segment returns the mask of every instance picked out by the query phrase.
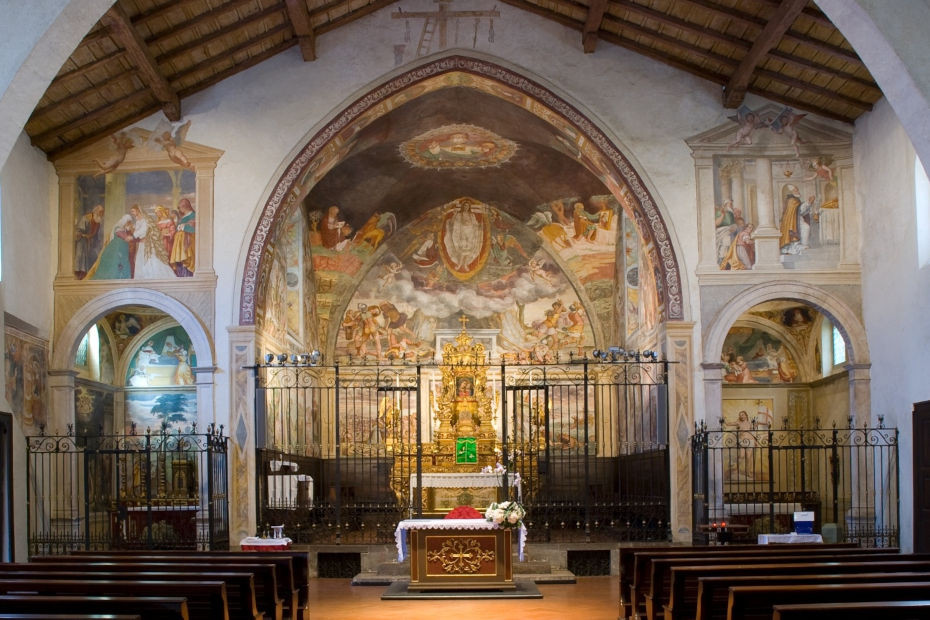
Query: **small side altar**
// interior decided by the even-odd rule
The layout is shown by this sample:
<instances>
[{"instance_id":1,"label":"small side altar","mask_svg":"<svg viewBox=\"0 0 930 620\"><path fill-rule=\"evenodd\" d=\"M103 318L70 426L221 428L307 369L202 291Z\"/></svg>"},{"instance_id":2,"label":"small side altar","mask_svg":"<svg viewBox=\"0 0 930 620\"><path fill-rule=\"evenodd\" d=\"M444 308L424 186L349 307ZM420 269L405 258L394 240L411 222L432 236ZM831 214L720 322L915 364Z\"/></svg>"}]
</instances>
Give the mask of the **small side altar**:
<instances>
[{"instance_id":1,"label":"small side altar","mask_svg":"<svg viewBox=\"0 0 930 620\"><path fill-rule=\"evenodd\" d=\"M452 590L514 589L512 558L512 538L517 534L521 560L525 541L525 527L503 528L484 519L410 519L399 522L395 533L399 561L404 561L409 546L410 568L411 577L408 589L414 591L447 589Z\"/></svg>"}]
</instances>

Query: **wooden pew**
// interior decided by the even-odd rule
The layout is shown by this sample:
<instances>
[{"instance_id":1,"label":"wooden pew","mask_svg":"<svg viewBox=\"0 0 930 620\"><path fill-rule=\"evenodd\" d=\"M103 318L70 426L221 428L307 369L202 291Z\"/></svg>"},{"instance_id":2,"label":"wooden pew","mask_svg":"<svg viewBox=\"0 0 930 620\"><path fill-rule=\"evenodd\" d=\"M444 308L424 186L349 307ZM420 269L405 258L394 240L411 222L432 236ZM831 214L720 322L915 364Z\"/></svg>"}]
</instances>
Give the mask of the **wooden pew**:
<instances>
[{"instance_id":1,"label":"wooden pew","mask_svg":"<svg viewBox=\"0 0 930 620\"><path fill-rule=\"evenodd\" d=\"M899 581L918 581L924 578L930 580L930 562L893 562L841 563L806 563L775 565L751 565L720 567L707 567L702 574L697 575L697 599L692 607L686 598L681 609L675 604L674 617L686 617L690 619L715 620L725 619L729 587L736 585L788 585L792 583L815 583L832 580L837 583L864 581L882 582L896 580L892 577L900 574ZM688 566L673 570L687 570ZM672 614L666 613L666 619Z\"/></svg>"},{"instance_id":2,"label":"wooden pew","mask_svg":"<svg viewBox=\"0 0 930 620\"><path fill-rule=\"evenodd\" d=\"M732 545L703 547L685 546L651 549L637 549L633 556L631 576L629 584L629 599L633 610L640 615L646 615L645 595L651 588L651 562L653 558L666 557L701 557L730 555L747 557L783 553L787 545ZM804 552L808 549L827 550L852 548L857 549L861 547L847 543L838 544L805 544L791 545L791 549L797 552Z\"/></svg>"},{"instance_id":3,"label":"wooden pew","mask_svg":"<svg viewBox=\"0 0 930 620\"><path fill-rule=\"evenodd\" d=\"M37 613L0 613L0 620L141 620L140 615L136 614L59 614Z\"/></svg>"},{"instance_id":4,"label":"wooden pew","mask_svg":"<svg viewBox=\"0 0 930 620\"><path fill-rule=\"evenodd\" d=\"M220 566L226 566L254 564L267 564L273 566L275 591L280 599L276 607L282 608L272 616L275 620L281 620L285 616L291 620L298 620L300 611L298 592L294 584L294 558L289 552L272 552L262 553L240 552L224 552L214 555L214 552L193 552L137 551L131 552L115 551L79 552L69 556L37 556L31 559L36 562L57 561L69 557L81 561L130 561L166 564L177 563ZM260 592L266 587L267 579L260 579L257 574L256 579L257 588Z\"/></svg>"},{"instance_id":5,"label":"wooden pew","mask_svg":"<svg viewBox=\"0 0 930 620\"><path fill-rule=\"evenodd\" d=\"M287 572L290 565L290 559L286 557L260 559L241 553L229 558L202 556L198 553L186 555L165 555L160 552L137 552L133 554L100 552L96 553L84 553L66 556L33 556L31 563L42 565L80 562L108 566L117 571L119 566L136 563L146 565L149 570L182 570L194 573L241 569L253 573L254 577L256 602L259 610L274 620L282 620L284 603L281 597L282 592L288 594L292 605L296 599L296 594L292 589L287 593L286 586L282 588L278 580L279 576Z\"/></svg>"},{"instance_id":6,"label":"wooden pew","mask_svg":"<svg viewBox=\"0 0 930 620\"><path fill-rule=\"evenodd\" d=\"M34 578L142 581L142 580L189 581L194 574L198 580L223 581L226 585L230 620L263 620L265 615L258 610L253 573L245 571L205 572L194 566L158 565L153 571L151 565L123 563L30 563L26 564L0 564L0 579L29 579Z\"/></svg>"},{"instance_id":7,"label":"wooden pew","mask_svg":"<svg viewBox=\"0 0 930 620\"><path fill-rule=\"evenodd\" d=\"M0 620L140 620L141 616L137 614L60 614L35 613L0 613Z\"/></svg>"},{"instance_id":8,"label":"wooden pew","mask_svg":"<svg viewBox=\"0 0 930 620\"><path fill-rule=\"evenodd\" d=\"M136 596L83 596L77 595L47 596L31 594L0 595L0 608L5 613L39 613L43 614L78 613L95 613L136 614L143 620L191 620L186 599L178 596L164 597Z\"/></svg>"},{"instance_id":9,"label":"wooden pew","mask_svg":"<svg viewBox=\"0 0 930 620\"><path fill-rule=\"evenodd\" d=\"M287 598L283 597L285 605L285 615L297 620L309 620L309 611L308 607L310 572L309 553L305 551L292 550L276 551L231 551L215 550L194 552L183 550L158 550L158 555L179 556L204 556L208 557L247 556L259 558L279 558L283 556L291 557L292 576L290 582L282 576L277 580L284 585L284 589L292 588L297 590L297 606L296 615L289 607ZM137 555L139 551L127 550L112 550L104 553L115 555ZM74 555L100 554L95 551L75 551Z\"/></svg>"},{"instance_id":10,"label":"wooden pew","mask_svg":"<svg viewBox=\"0 0 930 620\"><path fill-rule=\"evenodd\" d=\"M844 584L739 586L730 587L727 611L727 620L769 620L773 615L775 605L841 602L892 601L911 600L926 600L930 581L915 582L867 583Z\"/></svg>"},{"instance_id":11,"label":"wooden pew","mask_svg":"<svg viewBox=\"0 0 930 620\"><path fill-rule=\"evenodd\" d=\"M775 605L771 620L822 620L826 618L840 617L846 620L877 620L891 617L897 620L921 620L930 617L930 600L920 600L916 601L884 601L824 603L784 605Z\"/></svg>"},{"instance_id":12,"label":"wooden pew","mask_svg":"<svg viewBox=\"0 0 930 620\"><path fill-rule=\"evenodd\" d=\"M842 556L851 555L896 554L900 550L896 548L867 548L843 546L839 547L830 547L822 545L760 545L754 548L737 550L728 552L680 551L643 552L634 554L634 579L631 589L630 601L633 609L640 615L653 620L661 611L666 599L670 576L669 570L672 565L705 565L713 563L721 558L725 558L727 563L748 563L762 557L785 556L784 562L790 561L795 556L829 555L823 559L832 559L833 555Z\"/></svg>"},{"instance_id":13,"label":"wooden pew","mask_svg":"<svg viewBox=\"0 0 930 620\"><path fill-rule=\"evenodd\" d=\"M630 597L634 579L635 568L634 563L636 553L656 552L664 552L706 554L715 554L722 555L735 552L756 551L767 554L770 550L785 548L776 544L765 545L755 544L732 544L716 546L700 546L660 543L623 547L619 547L619 580L620 586L619 619L624 620L633 616ZM795 549L812 548L822 549L845 548L860 548L857 543L844 543L823 544L807 543L792 545Z\"/></svg>"},{"instance_id":14,"label":"wooden pew","mask_svg":"<svg viewBox=\"0 0 930 620\"><path fill-rule=\"evenodd\" d=\"M130 586L134 595L147 596L177 596L184 597L191 617L213 620L229 620L225 583L221 581L193 581L180 582L176 581L134 580ZM126 594L127 582L123 580L51 579L43 579L37 576L33 578L25 579L5 579L0 576L0 594L32 593L41 595L122 596Z\"/></svg>"}]
</instances>

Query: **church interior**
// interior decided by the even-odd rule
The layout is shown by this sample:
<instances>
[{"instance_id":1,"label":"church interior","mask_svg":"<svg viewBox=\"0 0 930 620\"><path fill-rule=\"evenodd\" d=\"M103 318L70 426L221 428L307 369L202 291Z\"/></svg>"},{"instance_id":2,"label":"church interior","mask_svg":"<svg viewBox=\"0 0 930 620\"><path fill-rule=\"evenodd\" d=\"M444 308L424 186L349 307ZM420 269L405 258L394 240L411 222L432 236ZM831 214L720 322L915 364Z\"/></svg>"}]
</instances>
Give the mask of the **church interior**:
<instances>
[{"instance_id":1,"label":"church interior","mask_svg":"<svg viewBox=\"0 0 930 620\"><path fill-rule=\"evenodd\" d=\"M521 573L545 584L600 574L622 617L639 615L638 601L625 601L624 562L639 547L749 545L767 537L814 535L824 544L915 553L930 551L930 397L926 390L930 256L930 77L923 68L928 46L917 26L930 18L930 4L909 0L890 12L875 0L408 0L36 0L6 3L0 55L0 284L6 381L0 400L0 564L76 553L209 553L245 549L302 551L309 578L338 577L385 585L410 577L409 591L515 589ZM441 550L430 546L458 519L476 521ZM284 610L308 609L303 593Z\"/></svg>"}]
</instances>

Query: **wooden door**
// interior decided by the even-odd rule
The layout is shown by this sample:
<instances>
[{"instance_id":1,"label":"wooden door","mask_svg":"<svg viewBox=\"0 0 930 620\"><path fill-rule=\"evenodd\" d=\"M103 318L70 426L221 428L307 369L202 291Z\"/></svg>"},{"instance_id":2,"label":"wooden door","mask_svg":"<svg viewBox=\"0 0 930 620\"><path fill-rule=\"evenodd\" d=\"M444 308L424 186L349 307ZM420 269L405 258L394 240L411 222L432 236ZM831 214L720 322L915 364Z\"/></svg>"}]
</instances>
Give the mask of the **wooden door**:
<instances>
[{"instance_id":1,"label":"wooden door","mask_svg":"<svg viewBox=\"0 0 930 620\"><path fill-rule=\"evenodd\" d=\"M914 506L913 535L915 553L930 553L930 400L914 404L913 419L913 490Z\"/></svg>"}]
</instances>

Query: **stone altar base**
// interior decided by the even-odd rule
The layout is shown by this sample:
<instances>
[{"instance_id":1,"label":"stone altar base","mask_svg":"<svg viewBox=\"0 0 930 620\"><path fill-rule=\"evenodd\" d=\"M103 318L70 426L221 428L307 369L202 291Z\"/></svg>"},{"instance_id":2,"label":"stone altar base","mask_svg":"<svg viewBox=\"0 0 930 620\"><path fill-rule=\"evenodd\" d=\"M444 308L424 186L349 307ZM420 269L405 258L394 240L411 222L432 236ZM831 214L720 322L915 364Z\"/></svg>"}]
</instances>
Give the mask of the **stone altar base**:
<instances>
[{"instance_id":1,"label":"stone altar base","mask_svg":"<svg viewBox=\"0 0 930 620\"><path fill-rule=\"evenodd\" d=\"M409 579L401 579L391 583L381 597L382 600L439 599L487 599L492 598L499 599L538 599L543 597L532 579L515 579L513 589L497 590L444 590L440 589L424 590L408 590Z\"/></svg>"}]
</instances>

